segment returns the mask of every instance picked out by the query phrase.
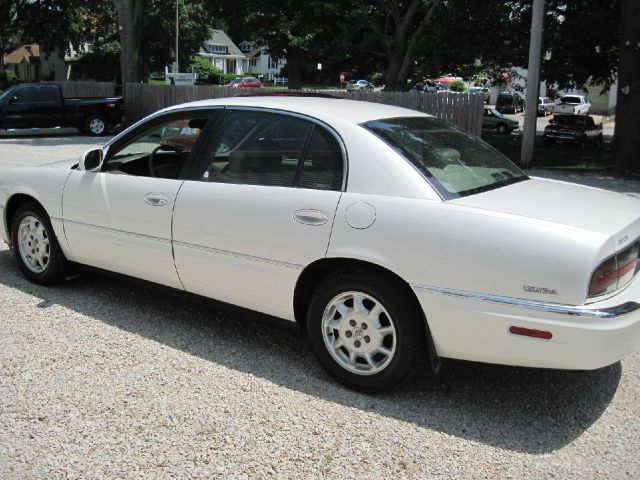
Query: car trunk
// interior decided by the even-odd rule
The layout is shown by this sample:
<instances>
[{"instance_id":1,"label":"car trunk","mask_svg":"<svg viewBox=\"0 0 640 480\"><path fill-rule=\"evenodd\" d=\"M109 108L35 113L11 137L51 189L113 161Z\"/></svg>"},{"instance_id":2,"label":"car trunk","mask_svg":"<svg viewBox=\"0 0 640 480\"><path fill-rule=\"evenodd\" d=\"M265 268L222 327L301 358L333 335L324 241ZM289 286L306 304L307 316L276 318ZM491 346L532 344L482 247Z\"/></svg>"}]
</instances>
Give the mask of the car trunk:
<instances>
[{"instance_id":1,"label":"car trunk","mask_svg":"<svg viewBox=\"0 0 640 480\"><path fill-rule=\"evenodd\" d=\"M605 234L612 238L613 246L616 250L623 249L640 236L640 200L627 196L594 188L551 180L535 178L486 192L450 201L459 205L526 217L580 228Z\"/></svg>"}]
</instances>

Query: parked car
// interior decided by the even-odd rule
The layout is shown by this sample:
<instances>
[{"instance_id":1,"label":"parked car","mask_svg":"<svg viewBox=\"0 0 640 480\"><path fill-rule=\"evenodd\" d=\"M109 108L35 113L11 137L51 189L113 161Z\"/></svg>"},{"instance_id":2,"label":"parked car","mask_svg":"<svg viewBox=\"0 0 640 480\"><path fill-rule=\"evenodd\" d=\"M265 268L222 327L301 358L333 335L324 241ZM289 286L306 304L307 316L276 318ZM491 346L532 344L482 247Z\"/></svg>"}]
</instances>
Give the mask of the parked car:
<instances>
[{"instance_id":1,"label":"parked car","mask_svg":"<svg viewBox=\"0 0 640 480\"><path fill-rule=\"evenodd\" d=\"M371 392L392 388L425 364L437 370L441 357L520 366L568 369L593 369L612 364L632 351L640 338L639 199L586 187L530 177L482 140L421 112L375 103L299 96L232 97L175 106L155 113L122 132L103 147L89 151L71 169L52 166L11 170L0 176L0 237L11 245L19 268L30 281L48 285L63 280L81 264L144 280L150 285L211 298L300 324L323 368L349 387ZM191 150L167 148L162 139L163 129L184 128L185 121L190 128L202 128Z\"/></svg>"},{"instance_id":2,"label":"parked car","mask_svg":"<svg viewBox=\"0 0 640 480\"><path fill-rule=\"evenodd\" d=\"M123 121L124 107L122 97L88 98L64 98L60 86L56 84L16 84L0 94L0 129L18 129L68 127L75 127L79 130L89 135L99 136L107 133L109 129Z\"/></svg>"},{"instance_id":3,"label":"parked car","mask_svg":"<svg viewBox=\"0 0 640 480\"><path fill-rule=\"evenodd\" d=\"M601 147L603 142L603 129L602 124L595 124L594 120L592 116L563 114L561 115L555 115L547 126L545 127L543 136L546 142L567 142L579 144L583 148L589 145L593 145L597 147Z\"/></svg>"},{"instance_id":4,"label":"parked car","mask_svg":"<svg viewBox=\"0 0 640 480\"><path fill-rule=\"evenodd\" d=\"M468 93L478 94L479 93L483 94L484 102L485 103L489 103L490 99L490 92L489 88L483 87L479 87L473 86L475 87L470 87L467 92Z\"/></svg>"},{"instance_id":5,"label":"parked car","mask_svg":"<svg viewBox=\"0 0 640 480\"><path fill-rule=\"evenodd\" d=\"M482 120L482 128L487 129L494 130L501 134L508 134L519 128L519 122L506 117L495 109L489 108L485 108Z\"/></svg>"},{"instance_id":6,"label":"parked car","mask_svg":"<svg viewBox=\"0 0 640 480\"><path fill-rule=\"evenodd\" d=\"M242 78L237 78L233 80L226 85L227 87L236 88L262 88L262 82L258 79L254 77L244 77Z\"/></svg>"},{"instance_id":7,"label":"parked car","mask_svg":"<svg viewBox=\"0 0 640 480\"><path fill-rule=\"evenodd\" d=\"M349 80L346 85L346 90L351 92L356 91L373 91L373 85L366 80Z\"/></svg>"},{"instance_id":8,"label":"parked car","mask_svg":"<svg viewBox=\"0 0 640 480\"><path fill-rule=\"evenodd\" d=\"M495 107L498 112L503 113L510 113L514 114L518 112L523 112L525 107L525 103L523 98L516 92L501 92L497 98Z\"/></svg>"},{"instance_id":9,"label":"parked car","mask_svg":"<svg viewBox=\"0 0 640 480\"><path fill-rule=\"evenodd\" d=\"M566 95L560 98L560 103L554 106L554 114L567 114L588 115L590 110L591 104L584 96L574 95Z\"/></svg>"},{"instance_id":10,"label":"parked car","mask_svg":"<svg viewBox=\"0 0 640 480\"><path fill-rule=\"evenodd\" d=\"M553 101L547 97L538 97L537 112L539 116L546 116L553 113L554 105Z\"/></svg>"}]
</instances>

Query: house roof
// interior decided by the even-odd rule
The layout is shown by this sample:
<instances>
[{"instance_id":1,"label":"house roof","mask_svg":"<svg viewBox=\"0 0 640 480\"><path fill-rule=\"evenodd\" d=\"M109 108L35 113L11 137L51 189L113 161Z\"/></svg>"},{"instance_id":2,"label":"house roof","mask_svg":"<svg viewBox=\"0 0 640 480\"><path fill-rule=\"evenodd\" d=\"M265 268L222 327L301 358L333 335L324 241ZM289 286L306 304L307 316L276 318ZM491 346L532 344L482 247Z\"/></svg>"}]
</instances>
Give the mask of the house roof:
<instances>
[{"instance_id":1,"label":"house roof","mask_svg":"<svg viewBox=\"0 0 640 480\"><path fill-rule=\"evenodd\" d=\"M40 52L38 44L30 44L19 47L3 56L3 62L5 65L9 64L32 63L38 63L40 58Z\"/></svg>"},{"instance_id":2,"label":"house roof","mask_svg":"<svg viewBox=\"0 0 640 480\"><path fill-rule=\"evenodd\" d=\"M216 53L216 55L226 56L227 55L240 57L244 57L244 54L226 34L223 30L214 30L211 38L204 42L206 44L219 45L228 47L228 54L220 54ZM206 53L212 53L214 52L209 52L205 50Z\"/></svg>"},{"instance_id":3,"label":"house roof","mask_svg":"<svg viewBox=\"0 0 640 480\"><path fill-rule=\"evenodd\" d=\"M246 55L248 58L252 58L259 57L262 53L263 48L261 47L257 47L247 52Z\"/></svg>"}]
</instances>

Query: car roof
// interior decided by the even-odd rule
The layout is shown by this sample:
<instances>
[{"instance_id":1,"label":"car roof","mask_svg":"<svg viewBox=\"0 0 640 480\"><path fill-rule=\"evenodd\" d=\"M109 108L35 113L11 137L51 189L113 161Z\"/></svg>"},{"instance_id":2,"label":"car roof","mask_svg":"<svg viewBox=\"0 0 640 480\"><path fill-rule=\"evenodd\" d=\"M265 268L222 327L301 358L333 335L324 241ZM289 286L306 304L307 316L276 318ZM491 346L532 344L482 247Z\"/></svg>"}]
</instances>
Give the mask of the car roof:
<instances>
[{"instance_id":1,"label":"car roof","mask_svg":"<svg viewBox=\"0 0 640 480\"><path fill-rule=\"evenodd\" d=\"M334 121L338 118L359 124L365 122L379 119L397 117L405 117L430 116L422 112L384 104L338 98L309 97L299 96L284 96L266 96L230 97L198 101L174 106L163 110L165 112L187 108L215 106L235 106L261 108L287 111L316 118L323 121L330 122Z\"/></svg>"}]
</instances>

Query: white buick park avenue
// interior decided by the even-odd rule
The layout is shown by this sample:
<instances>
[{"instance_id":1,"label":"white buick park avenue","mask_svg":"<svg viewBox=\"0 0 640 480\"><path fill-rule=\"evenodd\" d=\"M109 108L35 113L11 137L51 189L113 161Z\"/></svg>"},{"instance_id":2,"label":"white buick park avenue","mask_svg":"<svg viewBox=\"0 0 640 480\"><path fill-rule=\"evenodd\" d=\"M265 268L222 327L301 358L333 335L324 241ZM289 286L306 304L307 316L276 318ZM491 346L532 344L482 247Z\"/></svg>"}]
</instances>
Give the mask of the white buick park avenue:
<instances>
[{"instance_id":1,"label":"white buick park avenue","mask_svg":"<svg viewBox=\"0 0 640 480\"><path fill-rule=\"evenodd\" d=\"M0 234L13 250L19 267L29 280L46 285L61 281L84 266L143 280L149 284L208 298L300 324L321 365L339 381L355 389L376 393L396 386L413 371L437 369L441 358L556 369L595 369L615 363L634 350L640 337L640 200L603 190L529 177L489 145L459 129L420 112L384 105L340 99L299 96L246 96L188 103L156 112L119 134L102 148L85 153L76 165L16 169L0 176L0 211L4 225Z\"/></svg>"}]
</instances>

